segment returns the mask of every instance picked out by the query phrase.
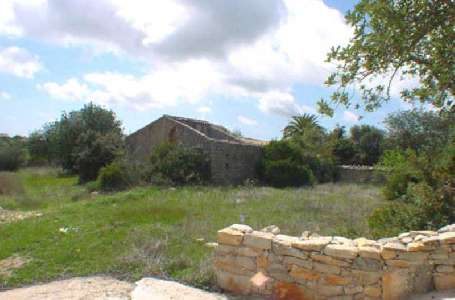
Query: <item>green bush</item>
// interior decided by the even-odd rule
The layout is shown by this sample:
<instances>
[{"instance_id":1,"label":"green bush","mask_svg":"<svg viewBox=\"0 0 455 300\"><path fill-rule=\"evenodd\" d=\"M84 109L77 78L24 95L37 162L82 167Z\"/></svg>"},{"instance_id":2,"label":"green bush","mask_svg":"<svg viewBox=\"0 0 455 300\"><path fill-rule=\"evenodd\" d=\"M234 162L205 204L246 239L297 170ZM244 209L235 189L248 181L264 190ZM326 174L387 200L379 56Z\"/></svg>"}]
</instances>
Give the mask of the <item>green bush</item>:
<instances>
[{"instance_id":1,"label":"green bush","mask_svg":"<svg viewBox=\"0 0 455 300\"><path fill-rule=\"evenodd\" d=\"M420 223L419 210L413 205L400 202L391 202L379 208L375 209L371 216L368 219L368 223L371 233L374 238L388 237L395 236L405 231L414 230L421 228Z\"/></svg>"},{"instance_id":2,"label":"green bush","mask_svg":"<svg viewBox=\"0 0 455 300\"><path fill-rule=\"evenodd\" d=\"M265 146L263 156L258 165L258 172L261 180L267 184L277 187L312 185L315 180L313 173L309 167L304 165L302 159L303 158L297 146L289 141L281 140L283 141L273 141Z\"/></svg>"},{"instance_id":3,"label":"green bush","mask_svg":"<svg viewBox=\"0 0 455 300\"><path fill-rule=\"evenodd\" d=\"M275 161L266 161L264 167L263 175L266 182L272 186L277 187L297 186L308 185L312 185L315 180L314 176L311 170L305 166L296 164L290 160L279 160Z\"/></svg>"},{"instance_id":4,"label":"green bush","mask_svg":"<svg viewBox=\"0 0 455 300\"><path fill-rule=\"evenodd\" d=\"M175 185L194 184L203 184L208 182L211 178L210 165L210 161L207 155L199 148L190 148L171 143L163 143L154 149L150 157L150 165L147 177L154 183L163 183Z\"/></svg>"},{"instance_id":5,"label":"green bush","mask_svg":"<svg viewBox=\"0 0 455 300\"><path fill-rule=\"evenodd\" d=\"M98 177L96 182L98 187L103 191L115 191L124 190L130 187L134 184L130 171L125 163L116 161L100 169Z\"/></svg>"},{"instance_id":6,"label":"green bush","mask_svg":"<svg viewBox=\"0 0 455 300\"><path fill-rule=\"evenodd\" d=\"M15 171L25 164L26 160L26 153L24 152L24 148L17 144L12 144L2 143L0 146L0 171Z\"/></svg>"}]
</instances>

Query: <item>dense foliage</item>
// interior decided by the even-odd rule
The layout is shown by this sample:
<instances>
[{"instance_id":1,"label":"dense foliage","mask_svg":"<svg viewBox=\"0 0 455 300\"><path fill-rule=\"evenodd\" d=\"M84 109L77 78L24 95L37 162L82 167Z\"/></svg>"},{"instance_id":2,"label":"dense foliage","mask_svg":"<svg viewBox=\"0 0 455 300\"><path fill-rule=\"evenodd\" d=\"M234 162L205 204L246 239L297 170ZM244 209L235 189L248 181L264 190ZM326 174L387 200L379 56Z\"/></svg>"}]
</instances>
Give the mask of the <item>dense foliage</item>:
<instances>
[{"instance_id":1,"label":"dense foliage","mask_svg":"<svg viewBox=\"0 0 455 300\"><path fill-rule=\"evenodd\" d=\"M0 138L0 171L14 171L25 164L28 160L28 156L27 152L25 148L25 139L18 136L10 138L10 137L5 136Z\"/></svg>"},{"instance_id":2,"label":"dense foliage","mask_svg":"<svg viewBox=\"0 0 455 300\"><path fill-rule=\"evenodd\" d=\"M259 163L258 168L258 172L262 181L272 186L278 187L295 186L310 185L314 183L315 179L312 171L303 162L303 157L299 148L292 142L285 140L279 141L272 141L264 147L264 152L263 157Z\"/></svg>"},{"instance_id":3,"label":"dense foliage","mask_svg":"<svg viewBox=\"0 0 455 300\"><path fill-rule=\"evenodd\" d=\"M135 184L134 177L132 170L126 162L122 161L114 161L108 165L101 168L98 175L97 182L96 186L103 191L117 191L127 189Z\"/></svg>"},{"instance_id":4,"label":"dense foliage","mask_svg":"<svg viewBox=\"0 0 455 300\"><path fill-rule=\"evenodd\" d=\"M154 183L162 183L175 185L192 184L199 184L206 183L211 179L210 165L210 161L207 155L199 148L192 148L184 147L174 143L164 143L155 147L150 157L148 174L150 180Z\"/></svg>"},{"instance_id":5,"label":"dense foliage","mask_svg":"<svg viewBox=\"0 0 455 300\"><path fill-rule=\"evenodd\" d=\"M387 173L384 189L384 196L392 202L388 205L374 212L370 219L370 225L373 231L379 235L398 232L409 228L434 229L455 222L455 123L444 123L444 119L449 118L443 114L435 124L446 124L444 128L438 128L447 133L445 140L439 140L437 136L429 138L442 143L437 149L424 140L419 144L410 143L406 150L400 149L401 143L396 144L395 150L386 151L379 164ZM426 125L427 118L416 119L416 128L422 128ZM408 126L403 126L403 132ZM416 132L421 135L421 130ZM412 137L407 141L413 141ZM405 122L397 124L408 124Z\"/></svg>"},{"instance_id":6,"label":"dense foliage","mask_svg":"<svg viewBox=\"0 0 455 300\"><path fill-rule=\"evenodd\" d=\"M99 169L113 161L122 154L124 145L121 124L116 118L115 114L111 111L91 103L84 106L81 110L68 113L63 113L59 121L45 125L43 129L32 134L28 143L31 155L36 160L40 160L45 159L49 161L53 161L60 165L68 172L78 174L80 182L85 182L96 179L98 174Z\"/></svg>"},{"instance_id":7,"label":"dense foliage","mask_svg":"<svg viewBox=\"0 0 455 300\"><path fill-rule=\"evenodd\" d=\"M413 77L419 80L419 85L413 88L404 89L401 93L402 98L409 101L417 100L449 111L454 105L453 98L455 94L455 68L455 59L453 42L455 38L455 3L451 1L405 0L390 1L381 0L360 0L353 10L347 13L346 22L354 28L354 36L346 46L334 47L328 55L328 61L337 63L338 68L327 78L326 85L338 87L331 97L331 103L349 106L355 104L356 108L363 105L367 111L375 110L383 103L389 100L392 86L396 80ZM320 111L329 114L334 113L331 105L326 101L320 101ZM360 92L361 103L352 103L350 92L352 88Z\"/></svg>"}]
</instances>

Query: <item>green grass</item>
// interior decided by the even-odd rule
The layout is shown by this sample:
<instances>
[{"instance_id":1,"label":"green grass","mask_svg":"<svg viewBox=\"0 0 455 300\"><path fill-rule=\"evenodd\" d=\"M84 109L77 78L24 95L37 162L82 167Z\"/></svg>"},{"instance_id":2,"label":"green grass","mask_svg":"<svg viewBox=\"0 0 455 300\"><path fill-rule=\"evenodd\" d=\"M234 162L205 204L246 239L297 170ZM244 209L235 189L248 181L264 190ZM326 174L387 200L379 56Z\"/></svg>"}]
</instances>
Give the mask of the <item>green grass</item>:
<instances>
[{"instance_id":1,"label":"green grass","mask_svg":"<svg viewBox=\"0 0 455 300\"><path fill-rule=\"evenodd\" d=\"M203 238L207 241L215 241L216 231L233 223L239 223L242 215L246 223L257 229L273 224L279 226L284 234L300 235L305 230L315 231L321 234L352 236L370 236L365 219L382 201L378 187L366 185L338 184L328 184L302 189L280 189L256 187L198 187L170 188L140 187L124 192L107 195L95 195L88 193L84 187L76 185L77 179L73 177L58 177L55 171L24 170L17 174L23 184L24 193L11 196L0 196L0 207L19 210L41 210L43 216L9 224L0 225L0 260L15 254L32 258L31 262L15 272L11 278L0 278L0 288L6 288L67 277L97 274L109 274L123 279L132 280L151 275L168 277L197 286L211 286L213 282L210 266L211 251L195 239Z\"/></svg>"}]
</instances>

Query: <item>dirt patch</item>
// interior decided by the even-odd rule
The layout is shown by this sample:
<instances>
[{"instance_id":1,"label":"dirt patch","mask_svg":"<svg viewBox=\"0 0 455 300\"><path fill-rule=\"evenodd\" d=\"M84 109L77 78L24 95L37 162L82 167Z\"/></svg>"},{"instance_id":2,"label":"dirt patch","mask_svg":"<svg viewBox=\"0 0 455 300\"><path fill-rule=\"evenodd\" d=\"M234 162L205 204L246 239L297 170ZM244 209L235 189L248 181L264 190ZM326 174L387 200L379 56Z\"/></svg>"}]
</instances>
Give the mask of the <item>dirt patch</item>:
<instances>
[{"instance_id":1,"label":"dirt patch","mask_svg":"<svg viewBox=\"0 0 455 300\"><path fill-rule=\"evenodd\" d=\"M16 255L12 256L2 260L0 260L0 277L10 277L14 271L15 270L20 268L24 265L28 263L31 259L23 257Z\"/></svg>"},{"instance_id":2,"label":"dirt patch","mask_svg":"<svg viewBox=\"0 0 455 300\"><path fill-rule=\"evenodd\" d=\"M28 218L33 217L37 217L42 215L42 213L36 212L25 212L8 210L0 208L0 225L4 223L9 223L19 221Z\"/></svg>"},{"instance_id":3,"label":"dirt patch","mask_svg":"<svg viewBox=\"0 0 455 300\"><path fill-rule=\"evenodd\" d=\"M102 300L125 300L130 299L130 294L135 285L131 283L121 281L107 277L88 277L86 278L74 278L66 280L57 281L46 284L11 290L4 292L0 292L0 299L4 299L27 300L31 299L50 300L62 299L71 300L87 300L91 299Z\"/></svg>"}]
</instances>

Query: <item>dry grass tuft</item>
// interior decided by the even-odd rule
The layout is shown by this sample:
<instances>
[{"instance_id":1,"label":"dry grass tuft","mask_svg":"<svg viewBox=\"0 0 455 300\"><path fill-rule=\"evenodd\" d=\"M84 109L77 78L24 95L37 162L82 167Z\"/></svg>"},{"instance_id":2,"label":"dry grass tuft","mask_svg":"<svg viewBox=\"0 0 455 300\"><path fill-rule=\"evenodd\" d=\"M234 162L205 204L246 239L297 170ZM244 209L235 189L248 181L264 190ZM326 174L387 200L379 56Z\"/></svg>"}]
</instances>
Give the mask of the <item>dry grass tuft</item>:
<instances>
[{"instance_id":1,"label":"dry grass tuft","mask_svg":"<svg viewBox=\"0 0 455 300\"><path fill-rule=\"evenodd\" d=\"M0 195L9 195L22 194L24 191L23 187L19 179L15 173L7 172L0 172Z\"/></svg>"}]
</instances>

